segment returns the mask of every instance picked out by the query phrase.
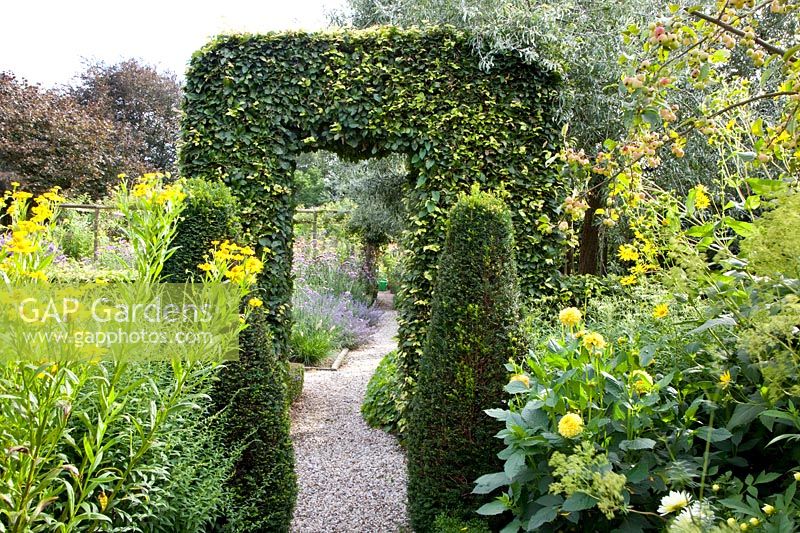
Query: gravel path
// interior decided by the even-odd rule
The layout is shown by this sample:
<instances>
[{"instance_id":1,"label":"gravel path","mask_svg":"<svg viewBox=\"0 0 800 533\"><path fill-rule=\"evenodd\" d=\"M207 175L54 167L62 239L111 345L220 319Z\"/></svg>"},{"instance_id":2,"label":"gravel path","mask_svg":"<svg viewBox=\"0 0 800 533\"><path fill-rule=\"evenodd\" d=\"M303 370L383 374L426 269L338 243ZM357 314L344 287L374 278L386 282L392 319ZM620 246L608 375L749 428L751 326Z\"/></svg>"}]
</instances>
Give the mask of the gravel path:
<instances>
[{"instance_id":1,"label":"gravel path","mask_svg":"<svg viewBox=\"0 0 800 533\"><path fill-rule=\"evenodd\" d=\"M395 438L382 431L369 428L361 417L360 408L369 379L383 356L397 347L394 338L397 332L396 313L391 308L391 293L379 293L377 305L385 310L375 334L368 346L350 352L339 371L307 371L303 394L292 410L292 431L300 489L292 529L296 533L394 533L407 530L406 505L406 468L405 457Z\"/></svg>"}]
</instances>

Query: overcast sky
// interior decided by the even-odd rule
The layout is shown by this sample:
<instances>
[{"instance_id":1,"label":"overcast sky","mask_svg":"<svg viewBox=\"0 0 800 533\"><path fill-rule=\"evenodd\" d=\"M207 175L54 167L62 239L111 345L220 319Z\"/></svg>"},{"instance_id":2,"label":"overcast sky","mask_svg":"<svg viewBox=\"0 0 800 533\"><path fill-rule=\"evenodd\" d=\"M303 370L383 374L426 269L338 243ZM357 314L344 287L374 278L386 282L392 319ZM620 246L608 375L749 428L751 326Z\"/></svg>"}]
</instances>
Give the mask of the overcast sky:
<instances>
[{"instance_id":1,"label":"overcast sky","mask_svg":"<svg viewBox=\"0 0 800 533\"><path fill-rule=\"evenodd\" d=\"M82 58L99 59L108 62L134 57L182 75L191 53L202 46L210 36L227 31L261 32L291 29L316 30L327 26L326 12L341 6L344 0L193 0L139 0L135 2L115 2L111 0L4 0L0 9L0 71L9 70L30 81L50 86L67 82L81 70Z\"/></svg>"}]
</instances>

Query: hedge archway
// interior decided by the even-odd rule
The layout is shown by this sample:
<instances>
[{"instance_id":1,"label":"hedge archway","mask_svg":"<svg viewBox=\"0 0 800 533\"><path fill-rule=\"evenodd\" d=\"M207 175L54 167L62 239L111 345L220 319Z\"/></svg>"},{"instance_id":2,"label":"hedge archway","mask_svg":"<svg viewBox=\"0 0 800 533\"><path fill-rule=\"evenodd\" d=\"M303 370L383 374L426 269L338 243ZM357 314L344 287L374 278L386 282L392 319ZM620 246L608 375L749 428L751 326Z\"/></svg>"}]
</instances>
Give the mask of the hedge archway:
<instances>
[{"instance_id":1,"label":"hedge archway","mask_svg":"<svg viewBox=\"0 0 800 533\"><path fill-rule=\"evenodd\" d=\"M523 290L534 296L554 272L560 250L558 239L550 224L557 208L557 176L545 163L557 144L558 132L551 110L558 96L556 76L511 54L497 58L491 72L481 71L467 35L450 28L410 30L383 27L360 31L226 35L217 38L193 55L186 79L181 158L182 175L224 180L241 199L244 222L251 236L269 255L262 284L278 351L285 354L290 323L292 220L291 194L295 155L303 151L327 150L354 160L396 153L408 155L410 173L405 188L409 217L404 243L408 253L407 273L399 301L401 366L406 376L414 377L429 314L431 289L439 250L444 238L444 216L459 192L478 182L488 189L501 189L513 211L519 269Z\"/></svg>"}]
</instances>

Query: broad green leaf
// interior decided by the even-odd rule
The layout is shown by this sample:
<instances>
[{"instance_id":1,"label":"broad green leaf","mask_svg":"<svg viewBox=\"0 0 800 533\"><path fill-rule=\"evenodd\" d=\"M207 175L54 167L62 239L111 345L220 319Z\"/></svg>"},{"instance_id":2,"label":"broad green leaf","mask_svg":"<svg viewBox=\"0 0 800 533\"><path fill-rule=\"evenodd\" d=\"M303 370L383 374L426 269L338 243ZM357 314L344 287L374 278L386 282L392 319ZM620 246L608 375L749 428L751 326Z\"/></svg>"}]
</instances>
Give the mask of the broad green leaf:
<instances>
[{"instance_id":1,"label":"broad green leaf","mask_svg":"<svg viewBox=\"0 0 800 533\"><path fill-rule=\"evenodd\" d=\"M579 491L573 493L570 497L566 499L562 505L561 510L565 512L573 512L588 509L596 505L597 500L588 494Z\"/></svg>"}]
</instances>

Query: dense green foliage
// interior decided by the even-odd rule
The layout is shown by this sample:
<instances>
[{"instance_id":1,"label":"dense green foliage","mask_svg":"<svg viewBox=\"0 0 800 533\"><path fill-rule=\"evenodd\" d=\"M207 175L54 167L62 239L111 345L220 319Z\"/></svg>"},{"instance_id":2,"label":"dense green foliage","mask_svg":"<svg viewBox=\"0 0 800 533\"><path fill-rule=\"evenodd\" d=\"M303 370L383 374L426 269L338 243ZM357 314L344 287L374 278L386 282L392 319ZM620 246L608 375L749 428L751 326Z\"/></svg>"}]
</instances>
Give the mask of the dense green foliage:
<instances>
[{"instance_id":1,"label":"dense green foliage","mask_svg":"<svg viewBox=\"0 0 800 533\"><path fill-rule=\"evenodd\" d=\"M474 191L459 200L452 209L435 289L431 322L418 376L418 385L412 400L408 425L409 514L415 530L421 533L430 531L436 516L443 512L467 518L473 515L478 499L470 495L473 480L499 462L496 456L499 448L495 435L498 429L484 413L484 409L497 408L503 404L503 386L507 380L502 365L515 355L518 340L519 294L514 251L514 240L510 212L503 202L488 193Z\"/></svg>"},{"instance_id":2,"label":"dense green foliage","mask_svg":"<svg viewBox=\"0 0 800 533\"><path fill-rule=\"evenodd\" d=\"M288 367L287 380L287 400L290 405L300 398L302 393L304 384L305 370L303 365L298 363L290 363Z\"/></svg>"},{"instance_id":3,"label":"dense green foliage","mask_svg":"<svg viewBox=\"0 0 800 533\"><path fill-rule=\"evenodd\" d=\"M230 189L222 183L195 178L186 180L187 204L179 220L177 233L172 245L178 248L165 264L162 274L165 280L181 282L188 277L199 275L198 265L204 261L204 257L212 246L212 241L222 241L235 238L240 232L238 209L238 204Z\"/></svg>"},{"instance_id":4,"label":"dense green foliage","mask_svg":"<svg viewBox=\"0 0 800 533\"><path fill-rule=\"evenodd\" d=\"M399 415L398 396L400 389L400 384L397 365L397 351L392 351L383 358L376 369L368 384L364 400L361 407L361 414L369 426L392 433L396 433L398 429Z\"/></svg>"},{"instance_id":5,"label":"dense green foliage","mask_svg":"<svg viewBox=\"0 0 800 533\"><path fill-rule=\"evenodd\" d=\"M433 533L492 533L486 522L479 519L465 520L454 518L443 514L436 517L433 527Z\"/></svg>"},{"instance_id":6,"label":"dense green foliage","mask_svg":"<svg viewBox=\"0 0 800 533\"><path fill-rule=\"evenodd\" d=\"M497 55L491 73L480 70L466 34L451 29L407 30L381 28L364 31L343 31L320 34L297 33L220 36L194 55L187 76L180 160L183 174L225 180L242 200L243 220L261 249L269 252L263 277L264 302L269 310L278 352L285 355L290 328L288 317L291 294L292 180L297 153L325 149L354 160L397 153L409 157L410 174L404 185L408 211L404 248L408 251L404 295L400 300L400 342L402 375L414 378L430 310L430 296L439 251L444 237L444 216L460 191L479 181L489 189L504 185L518 236L516 252L521 277L529 294L537 294L547 278L553 275L560 249L558 236L549 223L557 206L557 179L545 164L558 139L550 110L557 96L555 75L510 55Z\"/></svg>"}]
</instances>

